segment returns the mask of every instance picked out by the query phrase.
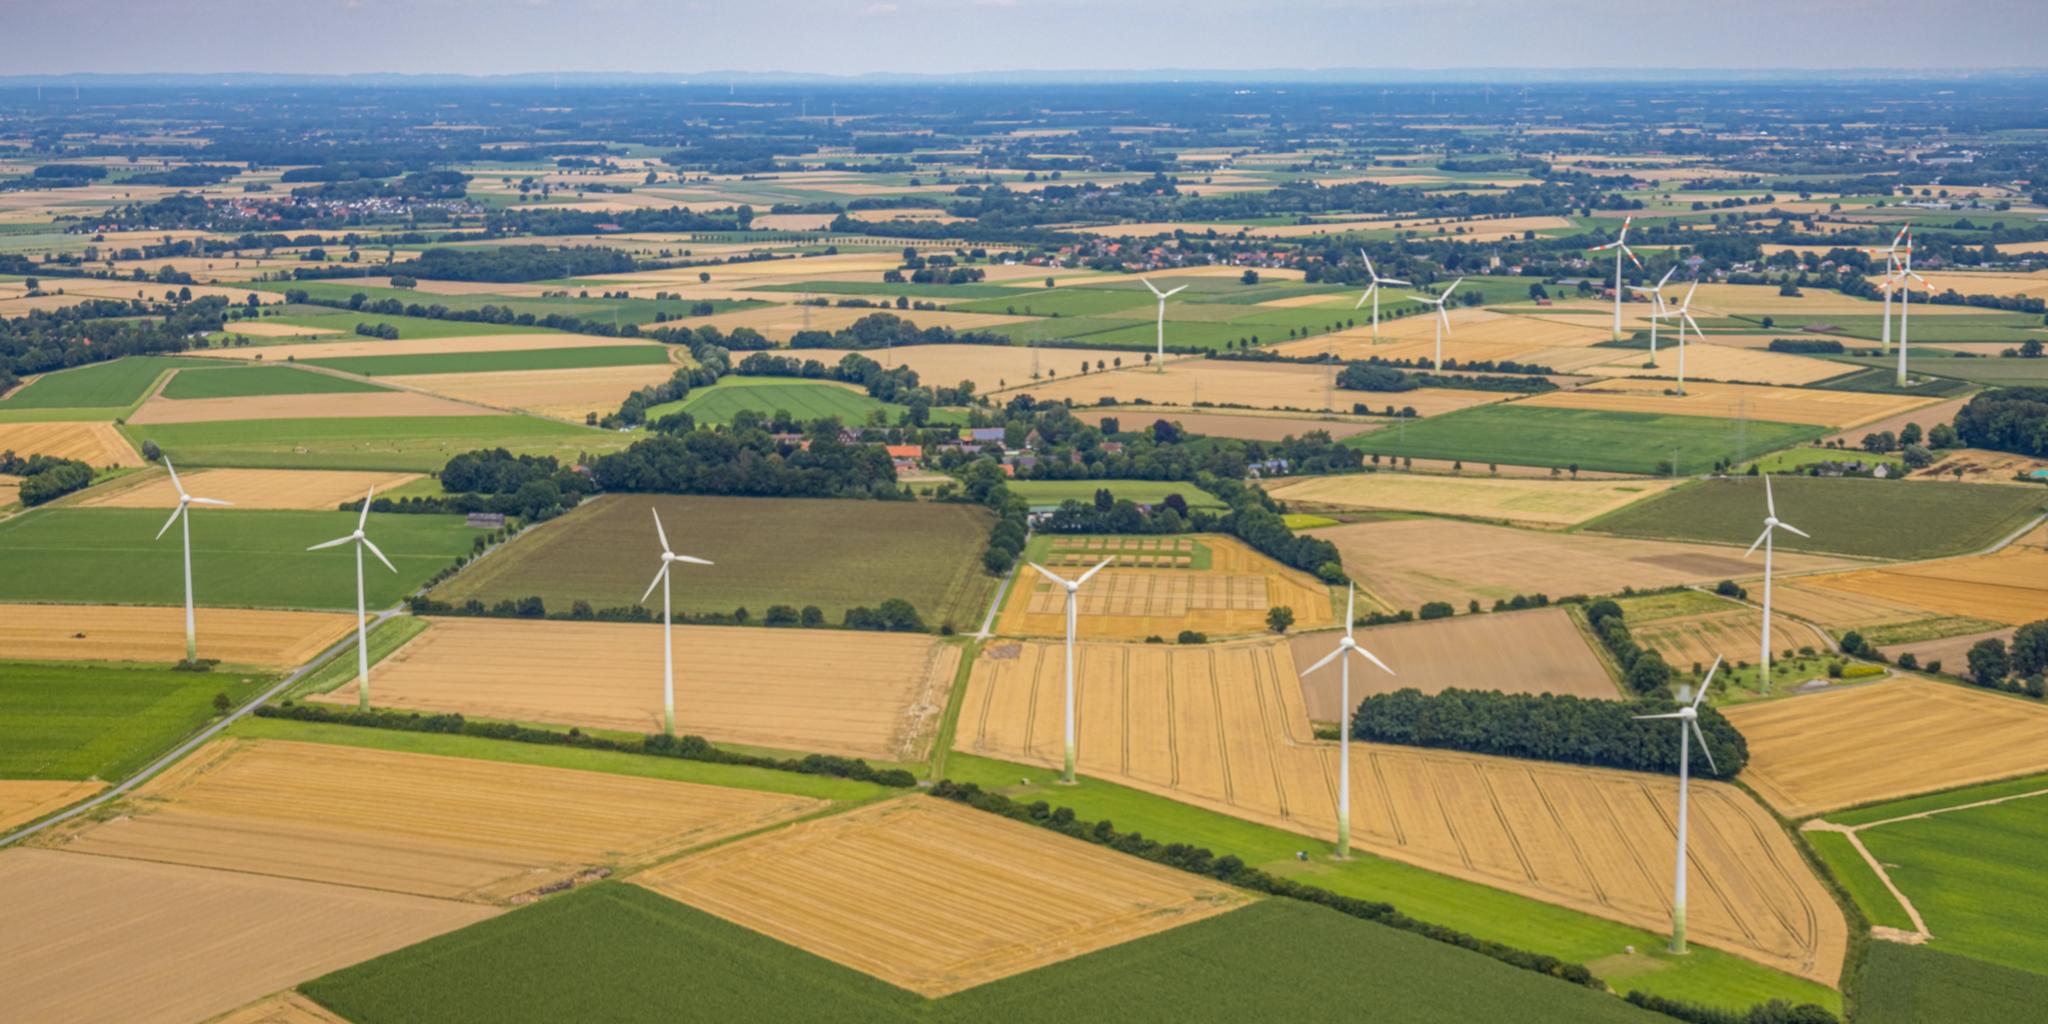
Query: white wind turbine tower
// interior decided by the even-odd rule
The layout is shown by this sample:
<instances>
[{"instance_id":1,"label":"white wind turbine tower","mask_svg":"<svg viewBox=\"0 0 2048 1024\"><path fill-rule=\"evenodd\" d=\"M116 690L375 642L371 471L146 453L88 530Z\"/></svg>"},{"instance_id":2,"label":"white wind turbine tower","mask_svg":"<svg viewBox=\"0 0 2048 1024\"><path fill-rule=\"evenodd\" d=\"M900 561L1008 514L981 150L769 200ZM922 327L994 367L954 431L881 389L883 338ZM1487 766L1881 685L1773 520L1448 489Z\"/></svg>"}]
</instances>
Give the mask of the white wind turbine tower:
<instances>
[{"instance_id":1,"label":"white wind turbine tower","mask_svg":"<svg viewBox=\"0 0 2048 1024\"><path fill-rule=\"evenodd\" d=\"M1897 386L1906 387L1908 376L1908 365L1910 294L1915 280L1931 294L1932 288L1925 279L1912 270L1912 245L1909 227L1905 235L1905 243L1896 278L1900 294L1901 307L1900 311L1899 358L1895 381Z\"/></svg>"},{"instance_id":2,"label":"white wind turbine tower","mask_svg":"<svg viewBox=\"0 0 2048 1024\"><path fill-rule=\"evenodd\" d=\"M1411 282L1405 280L1385 278L1379 276L1365 251L1361 248L1360 253L1371 282L1354 306L1354 310L1361 308L1368 297L1372 300L1373 306L1371 325L1372 335L1376 344L1378 337L1379 303L1379 292L1382 285L1393 285L1412 286Z\"/></svg>"},{"instance_id":3,"label":"white wind turbine tower","mask_svg":"<svg viewBox=\"0 0 2048 1024\"><path fill-rule=\"evenodd\" d=\"M374 492L371 486L363 503L357 527L352 533L336 539L309 547L308 552L351 543L355 544L355 571L357 587L358 631L358 707L364 710L369 709L365 594L362 553L365 547L394 574L397 570L364 532Z\"/></svg>"},{"instance_id":4,"label":"white wind turbine tower","mask_svg":"<svg viewBox=\"0 0 2048 1024\"><path fill-rule=\"evenodd\" d=\"M1718 656L1690 703L1682 705L1678 711L1664 714L1633 716L1639 720L1676 720L1680 721L1681 751L1679 782L1679 803L1676 828L1677 838L1674 897L1672 913L1673 929L1670 951L1675 954L1686 953L1687 861L1687 838L1689 803L1689 753L1692 740L1696 739L1711 768L1718 776L1718 768L1714 763L1703 733L1697 723L1698 708L1706 694L1722 661Z\"/></svg>"},{"instance_id":5,"label":"white wind turbine tower","mask_svg":"<svg viewBox=\"0 0 2048 1024\"><path fill-rule=\"evenodd\" d=\"M1355 583L1348 592L1345 633L1336 649L1301 673L1304 678L1336 660L1341 662L1340 705L1342 709L1340 746L1340 771L1337 858L1348 859L1350 846L1350 790L1349 751L1352 744L1352 725L1355 708L1350 699L1350 660L1343 657L1348 653L1361 656L1390 675L1396 674L1386 664L1364 647L1356 643L1353 633L1355 618Z\"/></svg>"},{"instance_id":6,"label":"white wind turbine tower","mask_svg":"<svg viewBox=\"0 0 2048 1024\"><path fill-rule=\"evenodd\" d=\"M1768 693L1770 685L1771 647L1770 635L1771 619L1773 534L1775 530L1782 528L1802 537L1811 537L1803 531L1777 519L1769 474L1764 474L1767 503L1767 515L1764 521L1764 530L1745 553L1746 558L1761 544L1765 552L1764 580L1759 687L1762 692Z\"/></svg>"},{"instance_id":7,"label":"white wind turbine tower","mask_svg":"<svg viewBox=\"0 0 2048 1024\"><path fill-rule=\"evenodd\" d=\"M1659 320L1670 315L1661 290L1676 272L1677 266L1673 265L1655 287L1649 288L1630 286L1631 291L1650 296L1653 303L1653 312L1649 318L1651 325L1650 348L1650 363L1654 366L1657 356L1657 348Z\"/></svg>"},{"instance_id":8,"label":"white wind turbine tower","mask_svg":"<svg viewBox=\"0 0 2048 1024\"><path fill-rule=\"evenodd\" d=\"M1884 293L1884 321L1882 329L1883 353L1890 354L1892 337L1892 289L1898 276L1899 260L1898 254L1910 228L1910 224L1902 227L1893 242L1881 252L1886 256L1885 280L1877 287ZM1869 255L1878 255L1880 250L1864 250Z\"/></svg>"},{"instance_id":9,"label":"white wind turbine tower","mask_svg":"<svg viewBox=\"0 0 2048 1024\"><path fill-rule=\"evenodd\" d=\"M1163 373L1163 330L1166 299L1186 289L1189 285L1184 285L1162 292L1147 279L1141 278L1141 282L1158 298L1157 325L1157 348L1156 361L1159 368Z\"/></svg>"},{"instance_id":10,"label":"white wind turbine tower","mask_svg":"<svg viewBox=\"0 0 2048 1024\"><path fill-rule=\"evenodd\" d=\"M1624 256L1641 268L1641 262L1626 244L1626 237L1633 218L1630 214L1624 219L1624 223L1615 241L1590 248L1588 252L1616 251L1615 259L1613 337L1619 340L1622 336L1622 302L1623 298L1622 261Z\"/></svg>"},{"instance_id":11,"label":"white wind turbine tower","mask_svg":"<svg viewBox=\"0 0 2048 1024\"><path fill-rule=\"evenodd\" d=\"M677 562L710 566L713 562L696 557L676 554L671 550L656 509L650 509L653 514L658 537L662 548L661 567L641 600L645 601L657 583L661 585L664 593L663 614L664 662L664 734L674 736L674 700L670 578L672 566Z\"/></svg>"},{"instance_id":12,"label":"white wind turbine tower","mask_svg":"<svg viewBox=\"0 0 2048 1024\"><path fill-rule=\"evenodd\" d=\"M182 520L184 602L185 614L186 662L196 662L196 638L189 524L190 520L189 506L194 504L225 507L233 504L227 501L193 496L186 492L168 457L163 461L179 497L177 506L155 538L159 540L172 524Z\"/></svg>"},{"instance_id":13,"label":"white wind turbine tower","mask_svg":"<svg viewBox=\"0 0 2048 1024\"><path fill-rule=\"evenodd\" d=\"M1410 293L1409 298L1435 307L1438 317L1436 328L1434 358L1434 371L1441 372L1442 367L1442 355L1441 348L1443 337L1449 330L1449 322L1446 307L1446 301L1450 293L1463 281L1461 276L1440 295L1433 298Z\"/></svg>"},{"instance_id":14,"label":"white wind turbine tower","mask_svg":"<svg viewBox=\"0 0 2048 1024\"><path fill-rule=\"evenodd\" d=\"M1112 557L1102 561L1071 582L1036 563L1029 563L1033 569L1064 588L1066 628L1065 643L1064 748L1064 769L1062 781L1069 784L1074 783L1076 763L1074 668L1074 647L1077 619L1077 592L1091 577L1114 561Z\"/></svg>"},{"instance_id":15,"label":"white wind turbine tower","mask_svg":"<svg viewBox=\"0 0 2048 1024\"><path fill-rule=\"evenodd\" d=\"M1675 310L1670 310L1663 315L1676 320L1679 328L1677 380L1677 393L1681 396L1685 394L1685 330L1687 324L1691 325L1695 333L1703 336L1703 332L1690 313L1690 304L1699 282L1695 278L1687 292L1685 298Z\"/></svg>"}]
</instances>

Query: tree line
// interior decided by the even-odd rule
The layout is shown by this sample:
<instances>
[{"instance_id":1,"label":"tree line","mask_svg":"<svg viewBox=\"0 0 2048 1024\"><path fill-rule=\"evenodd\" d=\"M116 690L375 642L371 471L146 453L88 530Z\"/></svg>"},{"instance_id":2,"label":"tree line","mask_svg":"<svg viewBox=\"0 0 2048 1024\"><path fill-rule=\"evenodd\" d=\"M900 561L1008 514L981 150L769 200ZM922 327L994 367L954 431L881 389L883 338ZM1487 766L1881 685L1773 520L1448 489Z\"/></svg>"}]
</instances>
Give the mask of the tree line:
<instances>
[{"instance_id":1,"label":"tree line","mask_svg":"<svg viewBox=\"0 0 2048 1024\"><path fill-rule=\"evenodd\" d=\"M1640 722L1632 716L1677 711L1678 703L1667 695L1625 701L1544 694L1509 694L1496 690L1447 689L1430 696L1413 687L1367 697L1357 708L1353 736L1358 740L1669 774L1677 774L1681 748L1672 721ZM1748 751L1745 739L1717 709L1701 706L1698 721L1712 756L1713 768L1696 756L1691 767L1694 773L1732 779L1747 765Z\"/></svg>"}]
</instances>

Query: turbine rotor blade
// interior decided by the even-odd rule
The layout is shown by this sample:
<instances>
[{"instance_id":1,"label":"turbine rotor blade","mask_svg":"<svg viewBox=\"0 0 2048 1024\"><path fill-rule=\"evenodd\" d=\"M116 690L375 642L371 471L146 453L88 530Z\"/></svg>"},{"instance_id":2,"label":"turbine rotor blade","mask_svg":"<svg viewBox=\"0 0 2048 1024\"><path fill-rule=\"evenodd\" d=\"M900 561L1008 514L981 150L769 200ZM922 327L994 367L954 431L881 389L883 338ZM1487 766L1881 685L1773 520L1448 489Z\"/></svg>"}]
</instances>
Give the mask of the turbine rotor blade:
<instances>
[{"instance_id":1,"label":"turbine rotor blade","mask_svg":"<svg viewBox=\"0 0 2048 1024\"><path fill-rule=\"evenodd\" d=\"M1085 583L1097 573L1113 563L1114 558L1107 558L1088 570L1075 581L1073 585L1077 587Z\"/></svg>"},{"instance_id":2,"label":"turbine rotor blade","mask_svg":"<svg viewBox=\"0 0 2048 1024\"><path fill-rule=\"evenodd\" d=\"M1067 586L1069 581L1034 562L1027 562L1031 567L1047 578L1059 584L1063 587Z\"/></svg>"},{"instance_id":3,"label":"turbine rotor blade","mask_svg":"<svg viewBox=\"0 0 2048 1024\"><path fill-rule=\"evenodd\" d=\"M1658 290L1665 286L1677 270L1677 266L1673 265L1659 282L1658 286Z\"/></svg>"},{"instance_id":4,"label":"turbine rotor blade","mask_svg":"<svg viewBox=\"0 0 2048 1024\"><path fill-rule=\"evenodd\" d=\"M1773 492L1770 473L1763 474L1766 488L1767 504L1767 511L1770 516L1775 517L1775 509Z\"/></svg>"},{"instance_id":5,"label":"turbine rotor blade","mask_svg":"<svg viewBox=\"0 0 2048 1024\"><path fill-rule=\"evenodd\" d=\"M1395 675L1392 669L1385 664L1382 660L1364 647L1355 645L1350 649L1361 655L1373 664L1390 675Z\"/></svg>"},{"instance_id":6,"label":"turbine rotor blade","mask_svg":"<svg viewBox=\"0 0 2048 1024\"><path fill-rule=\"evenodd\" d=\"M654 587L660 583L669 570L669 565L665 561L655 575L649 586L640 600L640 603L644 603L651 594Z\"/></svg>"},{"instance_id":7,"label":"turbine rotor blade","mask_svg":"<svg viewBox=\"0 0 2048 1024\"><path fill-rule=\"evenodd\" d=\"M1406 280L1396 279L1378 279L1377 283L1382 284L1396 284L1406 286L1412 286L1412 282Z\"/></svg>"},{"instance_id":8,"label":"turbine rotor blade","mask_svg":"<svg viewBox=\"0 0 2048 1024\"><path fill-rule=\"evenodd\" d=\"M1799 536L1811 539L1809 534L1802 530L1787 523L1779 522L1779 526Z\"/></svg>"},{"instance_id":9,"label":"turbine rotor blade","mask_svg":"<svg viewBox=\"0 0 2048 1024\"><path fill-rule=\"evenodd\" d=\"M306 549L308 551L314 551L336 547L350 542L355 539L353 535L349 535L340 538L314 545Z\"/></svg>"},{"instance_id":10,"label":"turbine rotor blade","mask_svg":"<svg viewBox=\"0 0 2048 1024\"><path fill-rule=\"evenodd\" d=\"M658 511L650 507L650 511L653 515L658 537L661 543L662 549L665 553L669 553L671 549L658 515Z\"/></svg>"},{"instance_id":11,"label":"turbine rotor blade","mask_svg":"<svg viewBox=\"0 0 2048 1024\"><path fill-rule=\"evenodd\" d=\"M1141 278L1141 282L1157 297L1163 298L1164 294L1147 279Z\"/></svg>"},{"instance_id":12,"label":"turbine rotor blade","mask_svg":"<svg viewBox=\"0 0 2048 1024\"><path fill-rule=\"evenodd\" d=\"M1757 538L1745 552L1745 558L1749 557L1763 542L1770 534L1771 528L1767 526L1763 532L1759 534Z\"/></svg>"},{"instance_id":13,"label":"turbine rotor blade","mask_svg":"<svg viewBox=\"0 0 2048 1024\"><path fill-rule=\"evenodd\" d=\"M1706 757L1708 763L1714 774L1719 775L1718 768L1713 759L1702 730L1696 719L1689 723L1689 728L1692 735L1686 738L1688 742L1693 738L1697 738L1702 755Z\"/></svg>"},{"instance_id":14,"label":"turbine rotor blade","mask_svg":"<svg viewBox=\"0 0 2048 1024\"><path fill-rule=\"evenodd\" d=\"M386 568L395 573L397 572L395 567L374 543L367 536L360 539L363 544Z\"/></svg>"},{"instance_id":15,"label":"turbine rotor blade","mask_svg":"<svg viewBox=\"0 0 2048 1024\"><path fill-rule=\"evenodd\" d=\"M221 507L231 507L233 503L225 500L188 496L187 501L191 504L196 504Z\"/></svg>"},{"instance_id":16,"label":"turbine rotor blade","mask_svg":"<svg viewBox=\"0 0 2048 1024\"><path fill-rule=\"evenodd\" d=\"M1684 717L1681 713L1674 712L1670 713L1649 715L1636 715L1631 717L1636 720L1653 720L1676 719Z\"/></svg>"},{"instance_id":17,"label":"turbine rotor blade","mask_svg":"<svg viewBox=\"0 0 2048 1024\"><path fill-rule=\"evenodd\" d=\"M164 457L164 464L174 485L175 488L181 497L187 495L180 479L176 473L174 467L168 457Z\"/></svg>"},{"instance_id":18,"label":"turbine rotor blade","mask_svg":"<svg viewBox=\"0 0 2048 1024\"><path fill-rule=\"evenodd\" d=\"M1345 622L1346 635L1351 636L1356 619L1355 612L1355 582L1348 587L1347 594L1347 612Z\"/></svg>"},{"instance_id":19,"label":"turbine rotor blade","mask_svg":"<svg viewBox=\"0 0 2048 1024\"><path fill-rule=\"evenodd\" d=\"M368 515L374 494L374 486L372 486L367 493L361 509L357 530L360 531L364 529L366 525Z\"/></svg>"},{"instance_id":20,"label":"turbine rotor blade","mask_svg":"<svg viewBox=\"0 0 2048 1024\"><path fill-rule=\"evenodd\" d=\"M178 507L174 509L169 518L154 539L160 539L168 530L171 525L175 524L179 516L185 513L186 509L185 505L181 502Z\"/></svg>"},{"instance_id":21,"label":"turbine rotor blade","mask_svg":"<svg viewBox=\"0 0 2048 1024\"><path fill-rule=\"evenodd\" d=\"M678 555L673 555L674 561L707 566L714 565L712 561L692 556Z\"/></svg>"},{"instance_id":22,"label":"turbine rotor blade","mask_svg":"<svg viewBox=\"0 0 2048 1024\"><path fill-rule=\"evenodd\" d=\"M1340 646L1318 661L1301 672L1301 677L1306 677L1336 661L1344 653L1344 648Z\"/></svg>"},{"instance_id":23,"label":"turbine rotor blade","mask_svg":"<svg viewBox=\"0 0 2048 1024\"><path fill-rule=\"evenodd\" d=\"M1452 285L1445 289L1439 299L1447 299L1448 295L1452 293L1465 279L1463 276L1455 280Z\"/></svg>"},{"instance_id":24,"label":"turbine rotor blade","mask_svg":"<svg viewBox=\"0 0 2048 1024\"><path fill-rule=\"evenodd\" d=\"M1704 678L1701 685L1692 702L1693 706L1697 708L1710 688L1714 676L1722 662L1721 656L1717 655L1713 664Z\"/></svg>"},{"instance_id":25,"label":"turbine rotor blade","mask_svg":"<svg viewBox=\"0 0 2048 1024\"><path fill-rule=\"evenodd\" d=\"M1162 300L1187 289L1189 285L1182 285L1166 292L1161 296Z\"/></svg>"}]
</instances>

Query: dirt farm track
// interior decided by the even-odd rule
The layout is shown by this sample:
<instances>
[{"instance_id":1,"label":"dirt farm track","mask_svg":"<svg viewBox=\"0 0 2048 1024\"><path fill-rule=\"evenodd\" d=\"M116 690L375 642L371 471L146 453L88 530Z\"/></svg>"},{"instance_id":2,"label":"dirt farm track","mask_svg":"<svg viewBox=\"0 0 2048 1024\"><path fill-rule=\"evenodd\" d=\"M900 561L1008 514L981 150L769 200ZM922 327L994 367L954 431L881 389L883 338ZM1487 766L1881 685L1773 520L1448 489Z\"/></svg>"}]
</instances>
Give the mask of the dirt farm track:
<instances>
[{"instance_id":1,"label":"dirt farm track","mask_svg":"<svg viewBox=\"0 0 2048 1024\"><path fill-rule=\"evenodd\" d=\"M1357 744L1353 756L1353 842L1375 854L1655 931L1668 928L1676 778L1385 745ZM1285 641L1251 641L1194 648L1085 642L1077 652L1077 727L1080 767L1089 774L1264 824L1324 838L1334 837L1337 745L1313 739L1293 657ZM1759 803L1735 787L1707 782L1694 785L1691 926L1698 941L1832 986L1846 950L1847 928L1839 909L1784 833ZM954 746L963 751L1054 767L1061 759L1062 668L1059 644L1031 642L992 645L974 667Z\"/></svg>"}]
</instances>

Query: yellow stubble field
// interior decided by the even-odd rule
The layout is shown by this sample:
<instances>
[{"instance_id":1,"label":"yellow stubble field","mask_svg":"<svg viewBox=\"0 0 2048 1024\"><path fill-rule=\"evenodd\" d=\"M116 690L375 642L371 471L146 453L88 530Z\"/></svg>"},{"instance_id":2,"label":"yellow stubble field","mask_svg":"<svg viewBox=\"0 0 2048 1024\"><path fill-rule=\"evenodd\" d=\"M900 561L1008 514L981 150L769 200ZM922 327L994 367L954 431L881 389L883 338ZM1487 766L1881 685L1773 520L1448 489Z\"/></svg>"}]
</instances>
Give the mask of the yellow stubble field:
<instances>
[{"instance_id":1,"label":"yellow stubble field","mask_svg":"<svg viewBox=\"0 0 2048 1024\"><path fill-rule=\"evenodd\" d=\"M2048 618L2048 528L2041 528L1995 553L1809 577L1799 581L1802 587L1823 589L1927 610L1935 613L2019 625Z\"/></svg>"},{"instance_id":2,"label":"yellow stubble field","mask_svg":"<svg viewBox=\"0 0 2048 1024\"><path fill-rule=\"evenodd\" d=\"M83 461L95 467L127 467L144 465L144 461L111 422L46 421L34 422L0 423L0 450L11 450L20 455L40 454Z\"/></svg>"},{"instance_id":3,"label":"yellow stubble field","mask_svg":"<svg viewBox=\"0 0 2048 1024\"><path fill-rule=\"evenodd\" d=\"M1796 819L1838 809L2048 770L2048 707L2013 697L1910 676L1876 683L1729 707L1723 712L1748 740L1751 760L1742 778L1780 813Z\"/></svg>"},{"instance_id":4,"label":"yellow stubble field","mask_svg":"<svg viewBox=\"0 0 2048 1024\"><path fill-rule=\"evenodd\" d=\"M1055 378L1037 382L1010 377L1009 391L1027 392L1045 400L1065 400L1077 408L1096 405L1104 398L1192 408L1199 403L1316 411L1331 407L1348 410L1353 403L1364 402L1376 410L1387 404L1413 407L1425 417L1506 399L1507 393L1433 388L1394 393L1353 392L1334 388L1335 367L1197 359L1170 359L1162 368L1146 367L1126 353L1124 369ZM1067 355L1044 355L1045 365L1057 368L1067 364Z\"/></svg>"},{"instance_id":5,"label":"yellow stubble field","mask_svg":"<svg viewBox=\"0 0 2048 1024\"><path fill-rule=\"evenodd\" d=\"M1906 412L1929 403L1927 398L1870 393L1696 381L1688 378L1685 395L1666 394L1676 381L1625 379L1609 379L1572 389L1534 396L1521 400L1529 406L1695 416L1729 419L1741 418L1846 429Z\"/></svg>"},{"instance_id":6,"label":"yellow stubble field","mask_svg":"<svg viewBox=\"0 0 2048 1024\"><path fill-rule=\"evenodd\" d=\"M1670 480L1572 480L1523 477L1459 476L1382 472L1319 477L1281 477L1266 488L1277 499L1295 504L1449 514L1549 526L1569 526L1658 494L1676 484Z\"/></svg>"},{"instance_id":7,"label":"yellow stubble field","mask_svg":"<svg viewBox=\"0 0 2048 1024\"><path fill-rule=\"evenodd\" d=\"M1561 607L1393 624L1358 631L1358 641L1393 669L1392 675L1354 659L1351 675L1353 704L1367 695L1413 687L1429 694L1452 688L1534 694L1549 693L1590 698L1614 698L1621 695L1581 631ZM1307 713L1318 722L1339 722L1343 716L1340 669L1333 664L1302 678ZM1341 633L1329 632L1299 634L1290 641L1295 664L1312 665L1334 650Z\"/></svg>"},{"instance_id":8,"label":"yellow stubble field","mask_svg":"<svg viewBox=\"0 0 2048 1024\"><path fill-rule=\"evenodd\" d=\"M1815 358L1757 349L1688 341L1684 354L1689 390L1693 381L1725 381L1784 386L1804 385L1842 375L1847 368L1842 364ZM1625 355L1597 365L1582 368L1579 372L1607 377L1675 376L1678 360L1672 332L1663 332L1655 366L1647 367L1649 352L1631 350Z\"/></svg>"},{"instance_id":9,"label":"yellow stubble field","mask_svg":"<svg viewBox=\"0 0 2048 1024\"><path fill-rule=\"evenodd\" d=\"M158 396L144 403L128 421L135 425L275 419L419 417L497 415L501 411L408 390L297 395L264 395L241 397L173 400Z\"/></svg>"},{"instance_id":10,"label":"yellow stubble field","mask_svg":"<svg viewBox=\"0 0 2048 1024\"><path fill-rule=\"evenodd\" d=\"M1236 909L1249 899L1233 888L934 798L911 796L741 840L655 869L634 879L641 885L802 949L934 998Z\"/></svg>"},{"instance_id":11,"label":"yellow stubble field","mask_svg":"<svg viewBox=\"0 0 2048 1024\"><path fill-rule=\"evenodd\" d=\"M471 902L499 902L548 886L594 866L636 866L686 848L795 818L825 805L811 798L559 768L288 741L231 739L212 742L123 800L120 816L64 827L32 842L72 853L180 864Z\"/></svg>"},{"instance_id":12,"label":"yellow stubble field","mask_svg":"<svg viewBox=\"0 0 2048 1024\"><path fill-rule=\"evenodd\" d=\"M345 1020L299 993L287 990L262 999L213 1020L208 1024L349 1024Z\"/></svg>"},{"instance_id":13,"label":"yellow stubble field","mask_svg":"<svg viewBox=\"0 0 2048 1024\"><path fill-rule=\"evenodd\" d=\"M709 739L793 751L900 760L923 756L957 669L960 648L923 635L703 626L675 629L677 729ZM658 731L662 718L662 639L660 626L622 623L451 618L433 620L430 628L375 667L371 696L378 707L644 732ZM308 699L354 706L356 686Z\"/></svg>"},{"instance_id":14,"label":"yellow stubble field","mask_svg":"<svg viewBox=\"0 0 2048 1024\"><path fill-rule=\"evenodd\" d=\"M1353 843L1375 854L1655 931L1668 927L1676 778L1567 765L1373 744L1355 744L1353 754ZM1335 836L1337 745L1314 739L1289 643L1272 640L1185 647L1090 642L1077 649L1077 729L1080 769L1094 776L1271 826L1325 839ZM1764 808L1734 786L1694 783L1692 933L1700 942L1833 985L1846 948L1846 924L1832 899ZM954 745L961 751L1054 768L1061 760L1062 646L1054 641L991 645L974 667Z\"/></svg>"},{"instance_id":15,"label":"yellow stubble field","mask_svg":"<svg viewBox=\"0 0 2048 1024\"><path fill-rule=\"evenodd\" d=\"M633 392L668 381L677 370L671 364L637 365L541 370L392 376L383 380L388 383L489 406L524 410L551 417L581 421L589 411L609 416Z\"/></svg>"},{"instance_id":16,"label":"yellow stubble field","mask_svg":"<svg viewBox=\"0 0 2048 1024\"><path fill-rule=\"evenodd\" d=\"M947 327L956 330L977 330L1026 321L1030 317L995 314L945 311L896 311L857 307L815 307L791 305L777 305L738 310L690 321L693 326L709 326L728 333L738 328L750 328L773 340L785 341L802 330L839 331L878 311L899 315L921 328Z\"/></svg>"},{"instance_id":17,"label":"yellow stubble field","mask_svg":"<svg viewBox=\"0 0 2048 1024\"><path fill-rule=\"evenodd\" d=\"M0 604L0 649L10 657L37 660L175 662L185 657L183 608L115 605ZM195 611L195 627L204 656L232 665L284 668L302 664L353 629L355 616L337 613L199 607Z\"/></svg>"},{"instance_id":18,"label":"yellow stubble field","mask_svg":"<svg viewBox=\"0 0 2048 1024\"><path fill-rule=\"evenodd\" d=\"M0 779L0 832L28 823L92 795L104 787L99 781Z\"/></svg>"},{"instance_id":19,"label":"yellow stubble field","mask_svg":"<svg viewBox=\"0 0 2048 1024\"><path fill-rule=\"evenodd\" d=\"M544 350L583 347L614 347L636 344L629 339L555 333L514 333L514 334L384 340L363 340L351 334L344 340L226 348L209 352L209 356L250 361L276 362L365 356L383 356Z\"/></svg>"},{"instance_id":20,"label":"yellow stubble field","mask_svg":"<svg viewBox=\"0 0 2048 1024\"><path fill-rule=\"evenodd\" d=\"M359 471L236 469L205 469L180 475L190 493L231 502L241 509L334 510L343 502L361 500L371 487L384 492L421 478L420 474ZM112 487L98 489L78 504L84 507L138 508L172 508L179 497L167 474L139 474Z\"/></svg>"},{"instance_id":21,"label":"yellow stubble field","mask_svg":"<svg viewBox=\"0 0 2048 1024\"><path fill-rule=\"evenodd\" d=\"M1171 638L1185 629L1221 636L1264 630L1270 607L1293 608L1296 628L1311 629L1338 623L1326 586L1307 574L1287 568L1230 537L1202 534L1194 539L1210 551L1210 569L1109 567L1078 593L1077 626L1079 636L1137 640L1154 635ZM998 633L1015 636L1064 636L1064 592L1034 573L1028 577L1020 575L1008 595L996 627Z\"/></svg>"}]
</instances>

